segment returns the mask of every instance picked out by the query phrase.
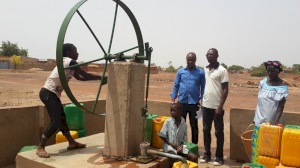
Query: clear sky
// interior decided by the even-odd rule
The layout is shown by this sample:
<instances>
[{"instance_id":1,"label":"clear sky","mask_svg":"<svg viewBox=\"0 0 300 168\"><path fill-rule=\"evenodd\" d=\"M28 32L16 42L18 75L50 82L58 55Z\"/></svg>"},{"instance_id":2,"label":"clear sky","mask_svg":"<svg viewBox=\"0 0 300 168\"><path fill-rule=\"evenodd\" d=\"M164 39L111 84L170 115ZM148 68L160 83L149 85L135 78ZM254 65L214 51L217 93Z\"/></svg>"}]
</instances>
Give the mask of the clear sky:
<instances>
[{"instance_id":1,"label":"clear sky","mask_svg":"<svg viewBox=\"0 0 300 168\"><path fill-rule=\"evenodd\" d=\"M219 61L228 65L240 65L247 68L259 65L266 60L280 60L284 65L291 66L300 62L299 54L300 44L300 0L171 0L123 0L136 17L142 32L144 42L148 42L154 50L152 54L152 63L166 68L171 60L174 67L186 66L185 57L188 52L195 52L197 56L197 65L202 66L208 65L205 56L208 49L213 47L219 49ZM55 58L57 37L63 20L72 7L79 1L74 0L0 0L0 40L15 43L21 48L28 49L30 57L42 59ZM115 3L111 0L89 0L78 9L85 18L106 50L108 49L115 8ZM64 42L72 42L77 46L79 54L79 61L88 61L103 57L103 53L93 37L76 13L70 22ZM119 7L111 53L115 53L136 46L136 39L130 20Z\"/></svg>"}]
</instances>

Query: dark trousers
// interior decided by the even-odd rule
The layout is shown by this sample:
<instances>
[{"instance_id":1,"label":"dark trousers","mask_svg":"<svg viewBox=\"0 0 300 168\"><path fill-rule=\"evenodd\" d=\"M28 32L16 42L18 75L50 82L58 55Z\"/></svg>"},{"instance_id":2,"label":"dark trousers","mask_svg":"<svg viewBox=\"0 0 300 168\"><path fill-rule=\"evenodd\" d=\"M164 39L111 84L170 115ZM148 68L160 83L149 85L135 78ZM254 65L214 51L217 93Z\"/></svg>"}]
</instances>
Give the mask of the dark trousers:
<instances>
[{"instance_id":1,"label":"dark trousers","mask_svg":"<svg viewBox=\"0 0 300 168\"><path fill-rule=\"evenodd\" d=\"M187 113L188 115L189 113L189 118L190 122L192 137L192 143L197 144L198 144L198 120L195 118L197 114L196 115L196 111L200 110L199 109L199 108L197 104L184 104L182 103L184 109L182 113L182 117L186 120Z\"/></svg>"},{"instance_id":2,"label":"dark trousers","mask_svg":"<svg viewBox=\"0 0 300 168\"><path fill-rule=\"evenodd\" d=\"M223 120L224 112L223 110L223 115L217 115L219 116L215 117L215 109L212 109L203 107L202 109L203 113L203 131L205 152L204 155L211 156L211 131L212 123L214 120L215 134L215 135L217 139L217 146L215 156L219 158L223 158L223 154L224 138L224 122Z\"/></svg>"},{"instance_id":3,"label":"dark trousers","mask_svg":"<svg viewBox=\"0 0 300 168\"><path fill-rule=\"evenodd\" d=\"M39 95L41 100L45 105L47 109L51 121L49 125L44 132L44 134L43 134L47 139L51 137L58 129L64 134L68 132L69 132L69 128L68 128L66 120L66 116L63 110L63 108L62 104L60 100L56 95L56 94L44 88L43 87L40 91Z\"/></svg>"}]
</instances>

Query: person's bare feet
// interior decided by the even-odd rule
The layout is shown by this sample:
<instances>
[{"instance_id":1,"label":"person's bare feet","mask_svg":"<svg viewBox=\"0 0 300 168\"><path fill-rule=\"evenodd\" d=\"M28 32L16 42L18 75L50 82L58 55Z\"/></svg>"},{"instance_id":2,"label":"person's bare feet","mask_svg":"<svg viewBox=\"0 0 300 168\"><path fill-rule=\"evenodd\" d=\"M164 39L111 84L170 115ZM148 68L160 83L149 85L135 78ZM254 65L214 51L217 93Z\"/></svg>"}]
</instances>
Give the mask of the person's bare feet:
<instances>
[{"instance_id":1,"label":"person's bare feet","mask_svg":"<svg viewBox=\"0 0 300 168\"><path fill-rule=\"evenodd\" d=\"M66 148L69 150L77 149L81 148L85 148L86 146L86 144L82 144L75 141L75 143L69 144L70 145Z\"/></svg>"},{"instance_id":2,"label":"person's bare feet","mask_svg":"<svg viewBox=\"0 0 300 168\"><path fill-rule=\"evenodd\" d=\"M36 153L39 157L44 158L48 158L51 156L44 150L46 149L42 148L39 147L36 151Z\"/></svg>"}]
</instances>

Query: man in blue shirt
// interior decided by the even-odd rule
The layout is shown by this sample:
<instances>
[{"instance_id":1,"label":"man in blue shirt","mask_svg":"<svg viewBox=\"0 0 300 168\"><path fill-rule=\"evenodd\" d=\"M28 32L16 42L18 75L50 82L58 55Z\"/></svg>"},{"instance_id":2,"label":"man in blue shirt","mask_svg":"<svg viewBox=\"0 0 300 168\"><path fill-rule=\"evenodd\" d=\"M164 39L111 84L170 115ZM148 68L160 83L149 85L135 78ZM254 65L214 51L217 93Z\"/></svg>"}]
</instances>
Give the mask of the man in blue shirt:
<instances>
[{"instance_id":1,"label":"man in blue shirt","mask_svg":"<svg viewBox=\"0 0 300 168\"><path fill-rule=\"evenodd\" d=\"M195 65L196 61L196 54L192 52L191 52L186 55L187 67L180 68L178 71L176 75L172 92L170 95L172 100L172 103L175 103L175 100L178 96L178 102L179 102L183 105L184 111L182 112L182 116L186 121L186 117L189 113L190 126L191 124L192 141L194 144L198 144L198 122L196 118L196 113L199 109L199 104L202 103L202 97L204 93L205 83L205 76L204 71L199 68Z\"/></svg>"}]
</instances>

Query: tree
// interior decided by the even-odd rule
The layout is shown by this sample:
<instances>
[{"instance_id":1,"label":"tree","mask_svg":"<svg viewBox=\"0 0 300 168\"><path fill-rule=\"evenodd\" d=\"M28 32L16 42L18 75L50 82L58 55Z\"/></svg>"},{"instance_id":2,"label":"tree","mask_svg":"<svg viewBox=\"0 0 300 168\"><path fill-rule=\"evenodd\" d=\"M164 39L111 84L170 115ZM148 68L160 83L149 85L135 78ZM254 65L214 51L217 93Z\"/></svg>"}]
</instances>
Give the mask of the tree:
<instances>
[{"instance_id":1,"label":"tree","mask_svg":"<svg viewBox=\"0 0 300 168\"><path fill-rule=\"evenodd\" d=\"M292 71L296 73L300 73L300 64L293 64L292 67Z\"/></svg>"},{"instance_id":2,"label":"tree","mask_svg":"<svg viewBox=\"0 0 300 168\"><path fill-rule=\"evenodd\" d=\"M221 64L226 70L228 67L225 63L221 63Z\"/></svg>"},{"instance_id":3,"label":"tree","mask_svg":"<svg viewBox=\"0 0 300 168\"><path fill-rule=\"evenodd\" d=\"M261 66L255 67L251 67L250 72L251 76L262 77L262 76L266 76L267 74L267 70L265 68L264 64L259 65Z\"/></svg>"},{"instance_id":4,"label":"tree","mask_svg":"<svg viewBox=\"0 0 300 168\"><path fill-rule=\"evenodd\" d=\"M169 61L168 63L169 67L165 70L168 72L175 72L176 70L174 66L172 65L172 61Z\"/></svg>"},{"instance_id":5,"label":"tree","mask_svg":"<svg viewBox=\"0 0 300 168\"><path fill-rule=\"evenodd\" d=\"M15 55L24 56L28 56L28 50L26 49L21 48L21 49L19 48L17 43L11 43L10 41L4 42L6 41L2 41L2 44L0 48L0 55L3 56L11 56Z\"/></svg>"},{"instance_id":6,"label":"tree","mask_svg":"<svg viewBox=\"0 0 300 168\"><path fill-rule=\"evenodd\" d=\"M228 69L229 70L237 71L244 70L244 67L237 65L231 65L233 66L229 66Z\"/></svg>"},{"instance_id":7,"label":"tree","mask_svg":"<svg viewBox=\"0 0 300 168\"><path fill-rule=\"evenodd\" d=\"M21 57L22 56L13 55L11 61L14 65L15 70L16 68L16 66L22 64L23 64Z\"/></svg>"},{"instance_id":8,"label":"tree","mask_svg":"<svg viewBox=\"0 0 300 168\"><path fill-rule=\"evenodd\" d=\"M26 49L21 48L19 54L21 56L28 56L28 50Z\"/></svg>"}]
</instances>

